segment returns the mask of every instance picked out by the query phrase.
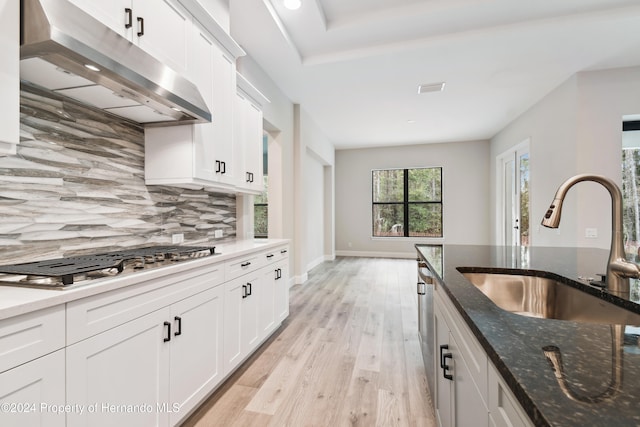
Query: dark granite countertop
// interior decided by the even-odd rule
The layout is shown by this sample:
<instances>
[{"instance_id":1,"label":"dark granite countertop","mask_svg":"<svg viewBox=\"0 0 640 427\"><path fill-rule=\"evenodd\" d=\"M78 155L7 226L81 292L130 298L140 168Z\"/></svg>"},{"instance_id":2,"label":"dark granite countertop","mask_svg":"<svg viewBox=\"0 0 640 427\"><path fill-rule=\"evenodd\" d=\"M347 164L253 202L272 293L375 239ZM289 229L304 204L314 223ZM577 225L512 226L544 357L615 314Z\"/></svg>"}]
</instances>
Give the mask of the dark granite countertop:
<instances>
[{"instance_id":1,"label":"dark granite countertop","mask_svg":"<svg viewBox=\"0 0 640 427\"><path fill-rule=\"evenodd\" d=\"M525 274L552 278L597 296L640 314L636 289L639 283L632 279L631 301L620 299L583 283L578 277L596 277L597 273L606 272L608 250L581 248L550 248L538 247L513 249L508 247L462 245L443 245L441 252L428 245L416 245L419 254L430 264L438 282L446 292L534 424L540 426L640 426L640 328L626 325L622 361L618 366L621 370L622 385L611 396L607 396L615 369L612 348L613 327L606 325L527 317L502 310L468 281L458 268L468 271ZM542 350L546 345L560 348L567 383L575 398L570 398L561 388Z\"/></svg>"}]
</instances>

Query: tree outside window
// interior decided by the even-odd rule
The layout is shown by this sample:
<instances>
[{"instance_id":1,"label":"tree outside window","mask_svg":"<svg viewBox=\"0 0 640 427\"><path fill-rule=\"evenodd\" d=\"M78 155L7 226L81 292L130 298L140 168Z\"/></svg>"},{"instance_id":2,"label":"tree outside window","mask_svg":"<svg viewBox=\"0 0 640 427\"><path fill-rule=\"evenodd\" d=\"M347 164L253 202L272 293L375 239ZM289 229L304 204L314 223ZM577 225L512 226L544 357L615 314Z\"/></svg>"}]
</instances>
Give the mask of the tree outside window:
<instances>
[{"instance_id":1,"label":"tree outside window","mask_svg":"<svg viewBox=\"0 0 640 427\"><path fill-rule=\"evenodd\" d=\"M443 237L442 198L442 168L438 167L431 168L395 169L372 170L372 184L373 202L372 211L373 229L372 233L374 237Z\"/></svg>"}]
</instances>

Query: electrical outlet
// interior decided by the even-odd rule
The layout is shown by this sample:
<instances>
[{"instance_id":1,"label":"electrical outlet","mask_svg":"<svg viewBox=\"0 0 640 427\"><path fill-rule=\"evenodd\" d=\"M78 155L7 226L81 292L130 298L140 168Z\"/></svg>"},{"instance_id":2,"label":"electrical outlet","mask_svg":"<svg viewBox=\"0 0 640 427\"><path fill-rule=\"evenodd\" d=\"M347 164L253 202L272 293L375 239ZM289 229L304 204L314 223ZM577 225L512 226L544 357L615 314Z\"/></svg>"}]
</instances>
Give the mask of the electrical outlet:
<instances>
[{"instance_id":1,"label":"electrical outlet","mask_svg":"<svg viewBox=\"0 0 640 427\"><path fill-rule=\"evenodd\" d=\"M214 238L222 238L223 236L223 231L222 229L218 229L214 231Z\"/></svg>"},{"instance_id":2,"label":"electrical outlet","mask_svg":"<svg viewBox=\"0 0 640 427\"><path fill-rule=\"evenodd\" d=\"M184 242L184 236L182 233L178 233L176 234L172 234L172 243L175 244L179 244Z\"/></svg>"},{"instance_id":3,"label":"electrical outlet","mask_svg":"<svg viewBox=\"0 0 640 427\"><path fill-rule=\"evenodd\" d=\"M596 228L586 228L585 231L585 238L597 238L598 236L598 229Z\"/></svg>"}]
</instances>

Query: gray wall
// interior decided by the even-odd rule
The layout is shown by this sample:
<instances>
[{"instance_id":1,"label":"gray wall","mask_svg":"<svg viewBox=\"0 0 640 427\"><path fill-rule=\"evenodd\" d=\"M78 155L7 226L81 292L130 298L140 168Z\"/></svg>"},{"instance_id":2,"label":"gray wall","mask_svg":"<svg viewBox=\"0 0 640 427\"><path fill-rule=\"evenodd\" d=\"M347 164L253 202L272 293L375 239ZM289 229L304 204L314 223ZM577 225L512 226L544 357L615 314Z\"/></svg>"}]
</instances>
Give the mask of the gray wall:
<instances>
[{"instance_id":1,"label":"gray wall","mask_svg":"<svg viewBox=\"0 0 640 427\"><path fill-rule=\"evenodd\" d=\"M495 136L491 141L492 182L491 189L495 188L495 157L525 139L530 137L531 191L531 244L537 246L572 246L608 248L610 244L611 228L611 200L605 188L593 183L580 183L568 193L563 211L561 227L556 230L547 229L538 225L558 186L569 177L583 172L604 175L621 184L621 162L622 116L640 113L640 67L633 67L591 72L584 72L574 75ZM585 228L598 228L598 238L585 238ZM495 234L496 211L492 208L492 239ZM496 201L496 194L492 191L492 207Z\"/></svg>"},{"instance_id":2,"label":"gray wall","mask_svg":"<svg viewBox=\"0 0 640 427\"><path fill-rule=\"evenodd\" d=\"M336 150L336 254L342 255L415 257L414 243L488 244L490 240L489 223L490 214L489 195L489 163L489 141L475 141L379 148L344 150ZM372 238L372 205L371 170L386 168L435 167L443 167L443 203L444 227L442 239Z\"/></svg>"}]
</instances>

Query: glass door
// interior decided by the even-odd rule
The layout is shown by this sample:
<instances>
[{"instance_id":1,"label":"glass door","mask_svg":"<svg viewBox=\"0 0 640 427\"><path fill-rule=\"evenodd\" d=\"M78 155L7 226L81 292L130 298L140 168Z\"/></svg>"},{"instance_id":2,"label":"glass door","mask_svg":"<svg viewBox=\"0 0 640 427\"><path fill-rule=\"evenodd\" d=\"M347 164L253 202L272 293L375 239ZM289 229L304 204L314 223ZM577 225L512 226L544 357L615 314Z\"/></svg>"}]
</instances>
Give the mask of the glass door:
<instances>
[{"instance_id":1,"label":"glass door","mask_svg":"<svg viewBox=\"0 0 640 427\"><path fill-rule=\"evenodd\" d=\"M529 144L528 140L523 143L499 156L497 160L499 181L500 185L498 210L498 243L505 246L529 246L530 227L529 222L529 205L530 173Z\"/></svg>"}]
</instances>

